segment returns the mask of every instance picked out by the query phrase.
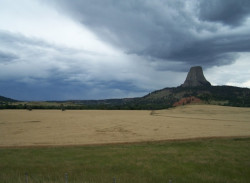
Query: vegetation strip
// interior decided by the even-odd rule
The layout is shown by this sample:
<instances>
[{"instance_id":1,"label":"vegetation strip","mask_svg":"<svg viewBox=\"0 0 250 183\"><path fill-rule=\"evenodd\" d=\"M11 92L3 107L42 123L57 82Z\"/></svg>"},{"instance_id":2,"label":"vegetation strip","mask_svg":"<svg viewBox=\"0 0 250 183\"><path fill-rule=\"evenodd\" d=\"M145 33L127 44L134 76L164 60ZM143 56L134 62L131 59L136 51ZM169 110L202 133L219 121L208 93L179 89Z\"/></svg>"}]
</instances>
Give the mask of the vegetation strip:
<instances>
[{"instance_id":1,"label":"vegetation strip","mask_svg":"<svg viewBox=\"0 0 250 183\"><path fill-rule=\"evenodd\" d=\"M65 145L59 144L53 144L45 145L41 144L35 145L30 145L12 146L0 146L0 149L12 149L31 148L41 148L39 149L46 148L53 148L53 147L57 148L64 147L62 148L75 147L97 147L101 146L120 145L129 145L148 144L152 143L177 142L189 142L201 140L206 140L233 139L246 139L250 138L250 135L246 136L218 136L200 137L189 138L175 139L158 140L144 141L126 142L122 142L104 143L98 143L80 144L63 144Z\"/></svg>"}]
</instances>

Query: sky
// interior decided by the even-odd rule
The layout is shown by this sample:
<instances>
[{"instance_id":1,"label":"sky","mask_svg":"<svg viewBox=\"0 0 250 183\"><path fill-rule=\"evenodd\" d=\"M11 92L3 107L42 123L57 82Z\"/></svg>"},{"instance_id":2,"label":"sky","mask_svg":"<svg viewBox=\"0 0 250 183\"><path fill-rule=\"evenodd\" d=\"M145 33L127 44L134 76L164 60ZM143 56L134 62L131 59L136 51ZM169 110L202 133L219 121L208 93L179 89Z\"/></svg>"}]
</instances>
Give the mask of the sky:
<instances>
[{"instance_id":1,"label":"sky","mask_svg":"<svg viewBox=\"0 0 250 183\"><path fill-rule=\"evenodd\" d=\"M250 88L250 0L125 0L29 0L0 0L0 95L20 100L76 100L139 97L153 91L167 87L176 87L183 83L191 66L202 66L206 78L213 85L230 85Z\"/></svg>"}]
</instances>

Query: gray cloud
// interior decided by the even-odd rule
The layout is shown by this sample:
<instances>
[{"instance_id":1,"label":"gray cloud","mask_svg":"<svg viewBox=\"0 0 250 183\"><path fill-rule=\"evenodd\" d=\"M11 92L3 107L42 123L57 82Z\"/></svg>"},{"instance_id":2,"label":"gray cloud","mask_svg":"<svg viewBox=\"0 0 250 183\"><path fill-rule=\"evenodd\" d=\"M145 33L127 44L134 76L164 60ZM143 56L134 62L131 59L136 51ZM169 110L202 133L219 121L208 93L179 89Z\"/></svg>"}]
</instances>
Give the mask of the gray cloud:
<instances>
[{"instance_id":1,"label":"gray cloud","mask_svg":"<svg viewBox=\"0 0 250 183\"><path fill-rule=\"evenodd\" d=\"M250 1L248 0L201 0L200 3L200 18L203 20L211 21L220 22L227 25L233 26L237 26L244 22L244 21L250 14Z\"/></svg>"},{"instance_id":2,"label":"gray cloud","mask_svg":"<svg viewBox=\"0 0 250 183\"><path fill-rule=\"evenodd\" d=\"M244 34L240 32L233 35L229 33L221 34L222 26L212 22L219 21L226 24L237 26L245 19L249 11L245 11L249 5L248 1L190 1L172 0L166 1L162 0L148 1L136 0L119 1L105 0L90 0L78 1L59 0L55 6L64 11L66 10L72 17L83 24L88 26L92 30L102 39L122 49L128 54L136 54L140 56L144 56L146 60L150 61L156 59L166 62L172 61L182 63L188 67L198 64L207 67L231 64L237 57L237 52L250 51L250 45L247 43L250 37L250 33ZM233 7L237 13L229 14L229 10ZM174 70L180 70L177 66ZM203 32L207 32L208 36Z\"/></svg>"},{"instance_id":3,"label":"gray cloud","mask_svg":"<svg viewBox=\"0 0 250 183\"><path fill-rule=\"evenodd\" d=\"M71 55L77 52L76 50L62 47L54 45L40 39L25 36L21 34L17 33L13 33L5 31L0 31L0 65L1 65L0 72L1 79L8 78L16 79L21 80L27 82L34 82L40 78L48 78L55 71L59 69L64 70L61 68L65 67L65 62L67 62L67 56ZM1 50L8 50L8 52L2 52ZM65 57L60 56L63 52Z\"/></svg>"},{"instance_id":4,"label":"gray cloud","mask_svg":"<svg viewBox=\"0 0 250 183\"><path fill-rule=\"evenodd\" d=\"M225 65L232 64L238 57L238 52L249 52L250 50L250 35L239 35L235 36L220 36L218 39L217 37L204 40L200 41L198 40L193 42L193 43L182 49L174 51L169 55L165 57L168 58L185 62L185 61L190 63L193 65L198 65L199 63L203 63L203 66L208 67L215 65L219 66L221 65Z\"/></svg>"},{"instance_id":5,"label":"gray cloud","mask_svg":"<svg viewBox=\"0 0 250 183\"><path fill-rule=\"evenodd\" d=\"M166 87L166 77L170 78L171 73L155 70L159 65L156 61L153 65L147 62L135 55L127 55L121 54L118 56L96 53L54 45L39 39L5 31L0 31L0 49L8 50L18 56L14 61L7 65L0 62L0 74L1 88L5 88L5 91L12 93L20 99L18 92L12 92L8 83L15 83L16 86L26 86L27 90L30 86L30 90L38 88L40 92L33 94L29 92L30 97L45 94L57 87L67 86L74 92L70 93L70 90L61 90L60 96L55 93L50 95L56 98L59 97L65 99L64 94L73 97L72 93L77 93L73 95L80 99L95 98L107 98L141 96L155 89ZM168 79L168 85L174 86L177 81L179 84L182 78L176 77L174 79ZM154 77L162 78L155 81ZM47 89L42 89L47 87L48 91L42 92ZM8 82L3 83L4 80Z\"/></svg>"},{"instance_id":6,"label":"gray cloud","mask_svg":"<svg viewBox=\"0 0 250 183\"><path fill-rule=\"evenodd\" d=\"M4 47L5 45L10 46L10 45L13 46L13 45L23 47L21 46L28 45L33 45L48 46L49 44L45 42L35 38L30 38L23 35L19 33L14 33L6 31L0 30L0 35L1 47Z\"/></svg>"},{"instance_id":7,"label":"gray cloud","mask_svg":"<svg viewBox=\"0 0 250 183\"><path fill-rule=\"evenodd\" d=\"M0 50L0 63L8 63L13 61L18 58L18 56L14 54L9 52L5 52Z\"/></svg>"}]
</instances>

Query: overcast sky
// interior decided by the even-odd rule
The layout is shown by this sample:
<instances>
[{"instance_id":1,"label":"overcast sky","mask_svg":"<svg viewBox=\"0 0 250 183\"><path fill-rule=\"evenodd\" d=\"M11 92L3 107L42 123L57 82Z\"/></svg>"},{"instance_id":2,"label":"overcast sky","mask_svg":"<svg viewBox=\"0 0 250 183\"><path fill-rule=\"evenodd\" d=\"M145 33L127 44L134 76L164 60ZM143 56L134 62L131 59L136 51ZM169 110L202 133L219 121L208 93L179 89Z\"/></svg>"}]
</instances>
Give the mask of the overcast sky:
<instances>
[{"instance_id":1,"label":"overcast sky","mask_svg":"<svg viewBox=\"0 0 250 183\"><path fill-rule=\"evenodd\" d=\"M149 92L167 87L174 87L182 84L190 67L199 65L203 67L206 79L214 85L232 85L242 87L250 87L250 0L126 0L0 0L0 95L21 100L53 100L118 98L142 96Z\"/></svg>"}]
</instances>

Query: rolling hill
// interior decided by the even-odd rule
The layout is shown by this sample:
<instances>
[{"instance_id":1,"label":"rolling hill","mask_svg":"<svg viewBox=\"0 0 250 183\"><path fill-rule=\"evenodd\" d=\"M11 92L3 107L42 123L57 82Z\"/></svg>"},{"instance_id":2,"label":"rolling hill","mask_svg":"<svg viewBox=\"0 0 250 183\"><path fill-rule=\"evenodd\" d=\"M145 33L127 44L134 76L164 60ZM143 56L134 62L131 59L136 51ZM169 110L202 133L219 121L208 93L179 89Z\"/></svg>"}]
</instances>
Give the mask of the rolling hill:
<instances>
[{"instance_id":1,"label":"rolling hill","mask_svg":"<svg viewBox=\"0 0 250 183\"><path fill-rule=\"evenodd\" d=\"M202 103L220 105L240 107L250 107L250 89L231 86L212 86L209 81L207 81L200 66L196 66L191 68L183 84L177 87L166 88L152 92L142 97L132 98L115 99L97 100L81 100L59 101L54 101L46 102L46 105L42 102L35 105L34 106L32 102L28 102L15 104L16 100L0 96L0 108L9 108L13 109L18 108L23 108L27 109L29 105L30 106L35 109L103 109L125 109L131 110L144 109L149 110L164 109L180 105L183 105L191 103ZM6 102L13 103L6 106ZM59 105L55 105L56 102Z\"/></svg>"},{"instance_id":2,"label":"rolling hill","mask_svg":"<svg viewBox=\"0 0 250 183\"><path fill-rule=\"evenodd\" d=\"M9 98L1 96L0 97L0 102L16 102L18 101L10 98Z\"/></svg>"}]
</instances>

